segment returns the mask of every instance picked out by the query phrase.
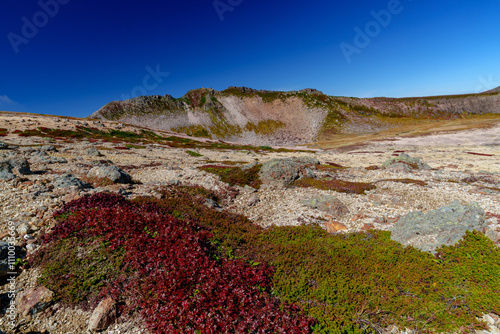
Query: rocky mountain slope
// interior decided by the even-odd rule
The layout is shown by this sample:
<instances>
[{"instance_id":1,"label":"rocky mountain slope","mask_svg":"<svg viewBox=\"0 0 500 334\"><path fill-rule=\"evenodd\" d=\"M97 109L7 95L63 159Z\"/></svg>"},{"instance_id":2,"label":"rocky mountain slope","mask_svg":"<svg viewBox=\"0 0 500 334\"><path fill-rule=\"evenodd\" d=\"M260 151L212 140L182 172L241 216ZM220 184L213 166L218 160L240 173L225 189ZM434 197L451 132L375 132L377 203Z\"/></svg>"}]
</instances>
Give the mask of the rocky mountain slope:
<instances>
[{"instance_id":1,"label":"rocky mountain slope","mask_svg":"<svg viewBox=\"0 0 500 334\"><path fill-rule=\"evenodd\" d=\"M108 103L89 117L95 119L118 120L126 123L145 126L160 130L170 130L201 137L261 145L280 145L287 146L327 140L334 135L375 132L397 126L398 120L410 118L419 119L452 119L477 115L500 114L500 94L499 89L479 94L406 98L357 98L328 96L314 89L286 92L257 90L243 87L231 87L223 91L204 88L190 91L182 97L177 99L169 95L161 96L145 96Z\"/></svg>"}]
</instances>

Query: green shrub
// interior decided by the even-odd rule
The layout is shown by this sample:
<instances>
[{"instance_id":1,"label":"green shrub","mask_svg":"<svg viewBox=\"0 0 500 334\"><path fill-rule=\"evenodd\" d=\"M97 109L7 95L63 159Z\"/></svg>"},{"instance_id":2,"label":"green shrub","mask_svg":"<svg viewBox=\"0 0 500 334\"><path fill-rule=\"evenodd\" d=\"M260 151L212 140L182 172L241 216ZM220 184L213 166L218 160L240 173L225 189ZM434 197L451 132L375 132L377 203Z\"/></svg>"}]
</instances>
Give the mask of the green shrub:
<instances>
[{"instance_id":1,"label":"green shrub","mask_svg":"<svg viewBox=\"0 0 500 334\"><path fill-rule=\"evenodd\" d=\"M261 165L259 164L246 169L238 167L226 166L210 165L206 165L198 168L200 169L220 176L222 181L227 183L231 185L243 186L247 185L258 189L262 183L259 176Z\"/></svg>"},{"instance_id":2,"label":"green shrub","mask_svg":"<svg viewBox=\"0 0 500 334\"><path fill-rule=\"evenodd\" d=\"M196 152L190 150L186 150L186 154L187 153L192 156L195 157L199 157L203 156L203 155Z\"/></svg>"},{"instance_id":3,"label":"green shrub","mask_svg":"<svg viewBox=\"0 0 500 334\"><path fill-rule=\"evenodd\" d=\"M312 187L317 189L326 190L332 190L337 192L357 194L365 194L365 191L371 190L377 188L371 183L365 183L345 181L336 179L324 178L326 179L320 179L305 177L294 182L294 185L300 187Z\"/></svg>"}]
</instances>

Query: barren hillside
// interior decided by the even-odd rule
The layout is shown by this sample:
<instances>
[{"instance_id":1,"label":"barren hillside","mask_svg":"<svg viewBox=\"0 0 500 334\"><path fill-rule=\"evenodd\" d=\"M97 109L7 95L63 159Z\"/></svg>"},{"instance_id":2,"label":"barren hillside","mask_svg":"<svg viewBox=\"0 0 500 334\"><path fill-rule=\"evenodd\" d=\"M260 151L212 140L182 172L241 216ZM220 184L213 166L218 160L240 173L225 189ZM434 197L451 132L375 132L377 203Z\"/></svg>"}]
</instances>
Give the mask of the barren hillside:
<instances>
[{"instance_id":1,"label":"barren hillside","mask_svg":"<svg viewBox=\"0 0 500 334\"><path fill-rule=\"evenodd\" d=\"M171 130L195 136L226 140L234 142L262 145L294 145L327 140L341 134L361 134L372 133L397 127L409 118L427 120L446 120L483 115L500 114L500 92L494 90L479 94L409 98L356 98L328 96L316 90L310 89L290 92L262 91L241 87L231 87L221 92L204 88L191 91L181 98L176 99L168 95L162 96L145 96L122 101L111 102L90 116L97 119L118 120L126 123L145 126L160 130Z\"/></svg>"}]
</instances>

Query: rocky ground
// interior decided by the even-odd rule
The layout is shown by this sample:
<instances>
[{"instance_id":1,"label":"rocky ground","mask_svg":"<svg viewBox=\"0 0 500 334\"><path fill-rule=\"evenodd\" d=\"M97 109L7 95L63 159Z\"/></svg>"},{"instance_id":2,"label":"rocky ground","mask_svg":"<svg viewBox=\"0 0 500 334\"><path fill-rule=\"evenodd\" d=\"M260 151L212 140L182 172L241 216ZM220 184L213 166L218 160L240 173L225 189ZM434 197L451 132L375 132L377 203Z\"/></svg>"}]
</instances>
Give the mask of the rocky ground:
<instances>
[{"instance_id":1,"label":"rocky ground","mask_svg":"<svg viewBox=\"0 0 500 334\"><path fill-rule=\"evenodd\" d=\"M318 178L329 177L335 180L371 183L376 187L365 194L343 193L313 188L288 187L282 182L265 182L260 188L238 187L236 197L223 203L222 209L245 215L260 226L319 223L332 233L377 229L390 230L410 212L431 213L456 201L468 211L483 212L477 223L495 242L500 245L500 151L498 143L474 141L471 134L466 135L470 140L458 144L445 135L440 137L370 143L364 146L302 152L252 151L248 150L192 149L202 156L193 156L183 148L174 148L151 143L125 149L112 142L58 139L38 137L23 137L11 132L44 127L58 129L73 129L82 125L104 129L120 129L124 131L135 131L135 127L114 122L7 113L0 115L0 128L9 129L8 135L0 138L0 239L9 240L9 227L14 226L17 245L30 253L39 247L38 235L53 224L52 213L63 204L86 194L109 191L125 195L129 198L146 195L157 196L157 188L164 185L197 185L216 190L229 188L218 176L196 169L202 165L229 162L241 166L294 157L316 159L323 165L336 164L347 168L322 168L309 164L307 168ZM57 303L31 319L21 313L30 311L27 298L36 284L37 271L25 269L15 281L17 316L15 330L9 328L6 312L10 284L0 285L1 310L0 329L7 333L86 333L92 312L68 309ZM110 326L104 333L140 333L145 331L134 321ZM116 183L100 186L88 187L83 183L102 175L114 179ZM400 161L408 158L403 153L419 159ZM135 182L131 183L126 180L128 174ZM479 208L468 207L472 203L477 203ZM498 326L498 319L488 320ZM478 129L477 136L485 135ZM500 133L499 127L491 133Z\"/></svg>"}]
</instances>

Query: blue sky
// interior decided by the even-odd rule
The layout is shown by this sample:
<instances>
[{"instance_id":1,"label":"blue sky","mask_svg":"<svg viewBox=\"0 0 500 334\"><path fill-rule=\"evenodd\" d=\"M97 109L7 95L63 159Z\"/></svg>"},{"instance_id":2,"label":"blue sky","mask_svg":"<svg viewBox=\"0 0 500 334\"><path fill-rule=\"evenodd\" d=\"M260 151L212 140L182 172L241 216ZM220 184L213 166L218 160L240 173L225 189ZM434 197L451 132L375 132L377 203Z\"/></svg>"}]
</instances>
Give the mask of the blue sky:
<instances>
[{"instance_id":1,"label":"blue sky","mask_svg":"<svg viewBox=\"0 0 500 334\"><path fill-rule=\"evenodd\" d=\"M0 110L6 110L85 117L108 102L142 94L169 94L179 98L190 89L206 87L222 90L230 86L245 86L259 89L288 90L315 88L329 95L362 97L385 96L397 97L468 93L490 89L500 85L500 1L492 0L474 2L461 0L383 0L340 2L323 0L297 1L232 0L182 1L53 0L27 1L3 0L0 15Z\"/></svg>"}]
</instances>

